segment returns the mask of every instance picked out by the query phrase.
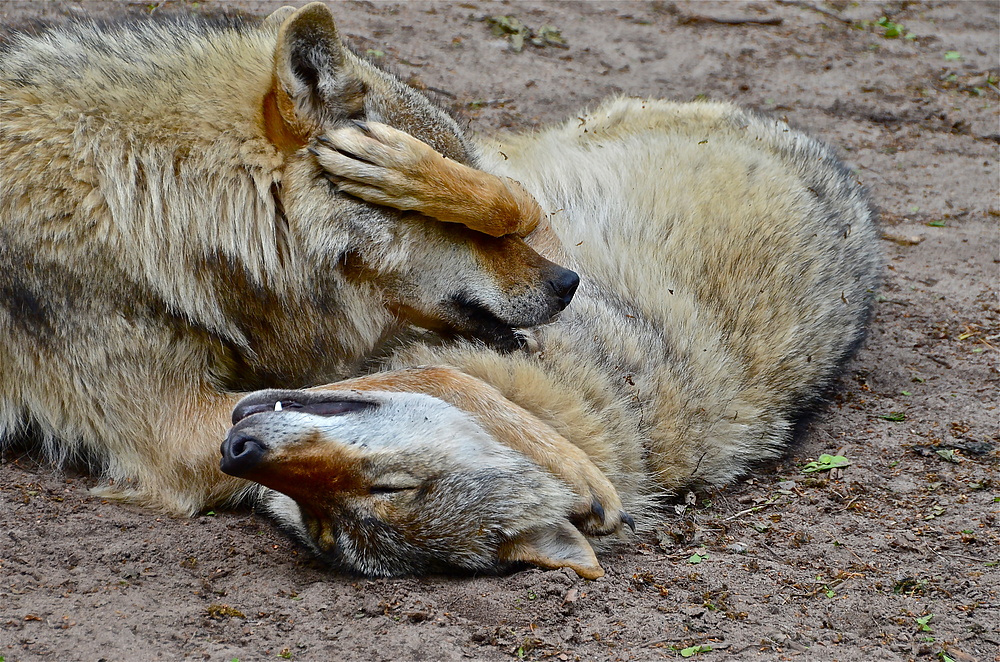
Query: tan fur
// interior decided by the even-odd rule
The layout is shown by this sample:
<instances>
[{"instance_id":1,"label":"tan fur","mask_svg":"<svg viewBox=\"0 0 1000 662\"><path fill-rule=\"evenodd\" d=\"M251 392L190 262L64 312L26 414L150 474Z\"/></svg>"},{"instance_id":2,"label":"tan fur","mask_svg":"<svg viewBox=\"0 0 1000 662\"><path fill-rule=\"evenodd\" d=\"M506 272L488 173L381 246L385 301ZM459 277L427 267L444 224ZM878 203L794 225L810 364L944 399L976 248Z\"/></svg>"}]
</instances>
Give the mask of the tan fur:
<instances>
[{"instance_id":1,"label":"tan fur","mask_svg":"<svg viewBox=\"0 0 1000 662\"><path fill-rule=\"evenodd\" d=\"M354 119L384 122L419 138L455 163L475 164L479 155L452 119L412 89L353 54L339 40L330 12L322 3L282 9L265 20L186 18L105 26L75 23L34 34L15 34L0 54L0 443L35 436L52 459L90 461L108 481L107 493L175 513L187 513L238 496L243 483L224 477L212 467L237 391L270 386L303 387L347 377L411 323L512 348L517 344L514 328L545 322L568 302L576 276L541 257L516 236L493 238L416 214L374 206L336 189L322 163L332 144L327 136ZM493 195L503 209L517 209L525 194Z\"/></svg>"},{"instance_id":2,"label":"tan fur","mask_svg":"<svg viewBox=\"0 0 1000 662\"><path fill-rule=\"evenodd\" d=\"M503 137L485 147L488 169L520 181L549 213L549 230L583 280L574 303L555 322L534 330L534 350L502 354L469 343L403 346L381 366L391 372L310 391L266 391L249 396L237 407L223 467L238 475L248 466L259 466L257 481L272 487L283 472L269 461L270 453L305 454L314 442L329 448L355 444L368 461L366 472L406 473L410 482L394 492L352 496L349 505L333 490L322 490L325 508L317 509L310 495L292 500L274 491L263 496L277 518L315 548L297 513L301 509L319 510L336 531L337 547L317 550L326 560L359 571L381 575L451 568L500 571L519 561L574 569L587 577L601 574L578 509L579 490L571 482L547 483L566 472L523 447L534 443L539 422L584 452L615 486L625 508L641 525L651 519L654 497L691 486L725 484L746 472L753 462L780 454L797 419L814 404L862 338L881 270L874 215L863 190L826 147L781 123L725 104L616 99L577 120L532 135ZM336 528L344 513L362 503L386 500L394 506L358 528ZM323 415L323 408L346 398L368 401L365 410ZM506 449L531 462L498 461L493 472L482 468ZM413 379L412 366L425 366L434 380ZM472 393L489 397L454 397L451 382ZM418 412L403 421L396 412L407 403ZM494 399L504 403L505 419L493 418ZM606 512L614 529L627 520ZM278 399L288 407L282 412L270 411Z\"/></svg>"},{"instance_id":3,"label":"tan fur","mask_svg":"<svg viewBox=\"0 0 1000 662\"><path fill-rule=\"evenodd\" d=\"M386 372L337 383L338 389L390 392L417 392L433 396L473 415L479 425L502 444L523 454L570 485L578 497L573 513L574 520L591 534L598 535L615 530L620 524L621 502L613 485L582 450L536 417L510 401L489 384L457 370L444 367L429 367ZM606 517L595 517L594 501L611 514Z\"/></svg>"},{"instance_id":4,"label":"tan fur","mask_svg":"<svg viewBox=\"0 0 1000 662\"><path fill-rule=\"evenodd\" d=\"M531 233L543 219L544 214L536 201L517 181L488 174L447 158L413 136L361 123L362 133L346 128L333 133L337 145L348 152L351 156L333 152L320 159L323 164L340 175L342 190L375 203L401 209L418 211L443 222L460 224L495 237L512 234L524 237Z\"/></svg>"},{"instance_id":5,"label":"tan fur","mask_svg":"<svg viewBox=\"0 0 1000 662\"><path fill-rule=\"evenodd\" d=\"M827 148L785 125L726 105L616 99L578 120L529 136L506 136L476 146L422 97L341 47L327 9L316 3L251 24L190 22L104 28L82 25L15 37L0 58L0 439L16 438L29 427L55 459L81 455L97 461L113 495L181 514L251 493L324 558L353 571L381 575L442 570L501 571L521 561L601 576L592 544L631 519L648 522L655 496L695 484L722 485L783 448L797 417L818 397L861 338L881 266L867 197ZM216 470L218 441L241 388L301 387L351 375L394 346L374 376L316 391L264 391L239 400L223 466L272 489L253 488ZM557 322L530 332L525 350L513 352L514 327L543 323L569 299L553 285L567 273L548 260L565 260L585 276L577 299ZM476 341L395 343L405 322L498 344L504 353ZM357 197L424 213L403 213L361 202ZM516 234L491 238L462 226Z\"/></svg>"}]
</instances>

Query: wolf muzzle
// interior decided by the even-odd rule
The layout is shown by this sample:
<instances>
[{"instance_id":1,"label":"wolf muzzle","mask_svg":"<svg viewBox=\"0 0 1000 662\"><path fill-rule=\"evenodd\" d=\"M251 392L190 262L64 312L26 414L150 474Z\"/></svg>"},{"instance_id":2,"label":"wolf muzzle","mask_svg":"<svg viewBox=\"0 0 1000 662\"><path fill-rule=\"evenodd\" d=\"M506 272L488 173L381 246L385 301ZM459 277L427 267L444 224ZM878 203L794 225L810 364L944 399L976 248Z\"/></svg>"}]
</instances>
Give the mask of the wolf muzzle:
<instances>
[{"instance_id":1,"label":"wolf muzzle","mask_svg":"<svg viewBox=\"0 0 1000 662\"><path fill-rule=\"evenodd\" d=\"M321 417L334 417L376 409L379 403L358 393L334 393L323 391L272 390L257 391L243 398L235 407L232 414L233 425L221 447L222 458L219 466L224 473L243 478L258 466L275 447L275 442L268 443L263 439L269 434L261 431L251 419L260 420L260 416L286 416L290 414L302 414Z\"/></svg>"},{"instance_id":2,"label":"wolf muzzle","mask_svg":"<svg viewBox=\"0 0 1000 662\"><path fill-rule=\"evenodd\" d=\"M560 310L564 309L570 304L580 282L580 277L576 272L564 268L560 268L558 273L548 281L548 285L552 290Z\"/></svg>"},{"instance_id":3,"label":"wolf muzzle","mask_svg":"<svg viewBox=\"0 0 1000 662\"><path fill-rule=\"evenodd\" d=\"M259 464L268 453L268 448L264 443L250 434L234 428L227 436L221 447L222 458L220 462L220 468L224 473L239 477L243 476Z\"/></svg>"}]
</instances>

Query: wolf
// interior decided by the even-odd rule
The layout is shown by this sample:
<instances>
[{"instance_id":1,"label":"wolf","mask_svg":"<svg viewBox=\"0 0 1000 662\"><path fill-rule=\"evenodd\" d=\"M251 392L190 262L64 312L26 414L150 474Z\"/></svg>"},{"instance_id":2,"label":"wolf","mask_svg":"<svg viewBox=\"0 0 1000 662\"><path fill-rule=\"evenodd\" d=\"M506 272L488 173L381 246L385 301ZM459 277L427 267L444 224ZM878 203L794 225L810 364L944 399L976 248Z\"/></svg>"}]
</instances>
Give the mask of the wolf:
<instances>
[{"instance_id":1,"label":"wolf","mask_svg":"<svg viewBox=\"0 0 1000 662\"><path fill-rule=\"evenodd\" d=\"M327 6L315 2L298 9L286 7L261 20L234 16L164 18L143 23L76 23L12 35L0 49L0 445L30 437L56 462L87 461L104 480L103 494L183 516L239 497L248 483L218 473L216 451L240 394L262 387L311 387L355 375L368 358L415 326L442 334L469 337L509 352L521 343L516 329L547 321L567 305L579 280L577 274L544 258L522 239L544 217L534 198L515 182L474 169L482 155L451 117L414 90L344 47ZM450 205L435 216L371 204L341 190L323 163L337 155L336 128L362 120L378 121L422 140L466 178L450 182L456 192L471 186L488 210Z\"/></svg>"},{"instance_id":2,"label":"wolf","mask_svg":"<svg viewBox=\"0 0 1000 662\"><path fill-rule=\"evenodd\" d=\"M662 496L685 488L724 485L746 472L755 462L781 454L800 418L811 411L862 340L882 271L876 217L866 193L829 147L781 122L720 102L685 103L619 98L556 127L530 135L503 136L484 146L484 168L519 181L550 214L527 240L548 257L576 269L583 279L574 301L553 323L538 327L523 350L502 354L480 344L424 342L400 348L373 374L310 390L264 390L247 396L233 411L233 426L222 446L222 471L258 482L257 500L321 558L344 570L375 576L451 571L503 573L520 564L572 569L587 579L604 574L596 553L624 526L648 525ZM388 127L365 125L348 138L338 173L352 190L387 204L410 204L433 189L415 166L390 157L380 162L381 144L404 140ZM579 517L594 492L577 480L587 462L613 484L623 509L593 508L603 517Z\"/></svg>"}]
</instances>

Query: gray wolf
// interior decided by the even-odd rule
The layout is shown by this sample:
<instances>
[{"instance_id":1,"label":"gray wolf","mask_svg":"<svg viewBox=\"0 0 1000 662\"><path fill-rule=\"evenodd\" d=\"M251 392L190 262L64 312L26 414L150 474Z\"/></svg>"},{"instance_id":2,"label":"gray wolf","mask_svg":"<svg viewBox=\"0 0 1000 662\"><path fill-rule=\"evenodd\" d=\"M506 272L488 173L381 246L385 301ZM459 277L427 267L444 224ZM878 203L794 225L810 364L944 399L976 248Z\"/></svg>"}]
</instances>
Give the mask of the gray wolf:
<instances>
[{"instance_id":1,"label":"gray wolf","mask_svg":"<svg viewBox=\"0 0 1000 662\"><path fill-rule=\"evenodd\" d=\"M521 238L543 217L537 203L515 182L462 169L469 177L453 187L474 186L491 208L472 217L454 205L436 217L373 205L340 190L323 164L339 147L328 135L351 121L372 119L414 135L455 164L476 165L481 155L452 119L415 91L353 53L341 43L328 8L317 2L298 9L284 8L264 19L175 17L146 23L98 24L82 22L14 36L0 49L0 444L32 436L54 461L88 461L107 482L102 493L180 515L238 498L247 484L218 473L216 451L240 392L268 386L305 387L355 375L368 357L415 325L510 350L520 344L515 329L547 321L567 304L578 281L576 274L541 257Z\"/></svg>"},{"instance_id":2,"label":"gray wolf","mask_svg":"<svg viewBox=\"0 0 1000 662\"><path fill-rule=\"evenodd\" d=\"M406 345L385 361L382 372L311 390L268 390L249 395L233 410L234 425L222 447L222 470L259 482L259 501L322 559L347 570L376 576L444 571L501 572L521 563L570 568L589 579L604 574L594 549L623 525L649 523L659 496L692 486L723 485L783 450L798 419L814 406L863 337L881 270L875 217L865 193L828 147L784 124L726 104L617 99L565 124L531 135L501 137L484 146L485 169L519 180L549 214L528 242L582 274L575 302L553 323L539 327L524 351L503 354L469 342ZM381 163L377 143L398 140L389 128L368 126L357 132L337 176L354 181L357 193L391 204L427 187L417 170L390 158ZM592 469L609 479L617 494L608 496L597 478L579 479Z\"/></svg>"}]
</instances>

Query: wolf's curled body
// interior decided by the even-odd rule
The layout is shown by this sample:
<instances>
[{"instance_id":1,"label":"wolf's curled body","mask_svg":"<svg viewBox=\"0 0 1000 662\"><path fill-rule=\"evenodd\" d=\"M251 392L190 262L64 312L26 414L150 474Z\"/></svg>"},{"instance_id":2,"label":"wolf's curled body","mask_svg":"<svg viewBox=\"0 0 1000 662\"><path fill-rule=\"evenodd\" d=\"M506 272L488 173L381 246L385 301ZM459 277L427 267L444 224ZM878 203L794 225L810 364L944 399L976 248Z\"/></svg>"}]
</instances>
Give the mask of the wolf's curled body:
<instances>
[{"instance_id":1,"label":"wolf's curled body","mask_svg":"<svg viewBox=\"0 0 1000 662\"><path fill-rule=\"evenodd\" d=\"M554 323L536 329L537 351L502 354L472 343L405 346L386 362L386 372L309 391L263 391L247 397L234 411L235 424L223 446L223 469L265 484L260 496L274 514L325 559L347 569L378 575L442 570L501 571L517 561L572 569L589 578L603 574L590 543L604 531L573 517L581 492L563 479L552 456L585 454L615 485L627 511L643 522L657 495L691 485L725 485L756 461L779 454L798 418L814 404L863 337L881 267L874 216L864 191L828 148L782 123L721 103L676 103L619 98L561 126L530 135L508 136L485 145L485 168L520 181L552 215L529 239L542 253L577 270L583 279L574 302ZM358 194L391 205L406 197L393 190L396 164L380 160L378 144L399 138L383 128L366 127L344 150L358 158L337 167Z\"/></svg>"},{"instance_id":2,"label":"wolf's curled body","mask_svg":"<svg viewBox=\"0 0 1000 662\"><path fill-rule=\"evenodd\" d=\"M188 513L235 498L246 484L218 472L217 453L240 389L313 386L350 376L377 347L409 322L510 348L517 344L514 329L546 321L567 304L577 283L576 275L543 259L519 238L541 217L536 203L515 184L468 168L458 185L476 186L480 197L475 219L459 206L423 208L437 219L369 204L337 191L321 161L338 147L328 133L353 120L381 121L418 137L457 163L475 165L478 151L452 119L411 88L358 57L341 44L328 8L315 2L300 9L282 8L266 19L183 17L104 25L82 22L13 35L0 48L0 444L32 433L53 458L86 457L114 486L109 493L170 512Z\"/></svg>"}]
</instances>

